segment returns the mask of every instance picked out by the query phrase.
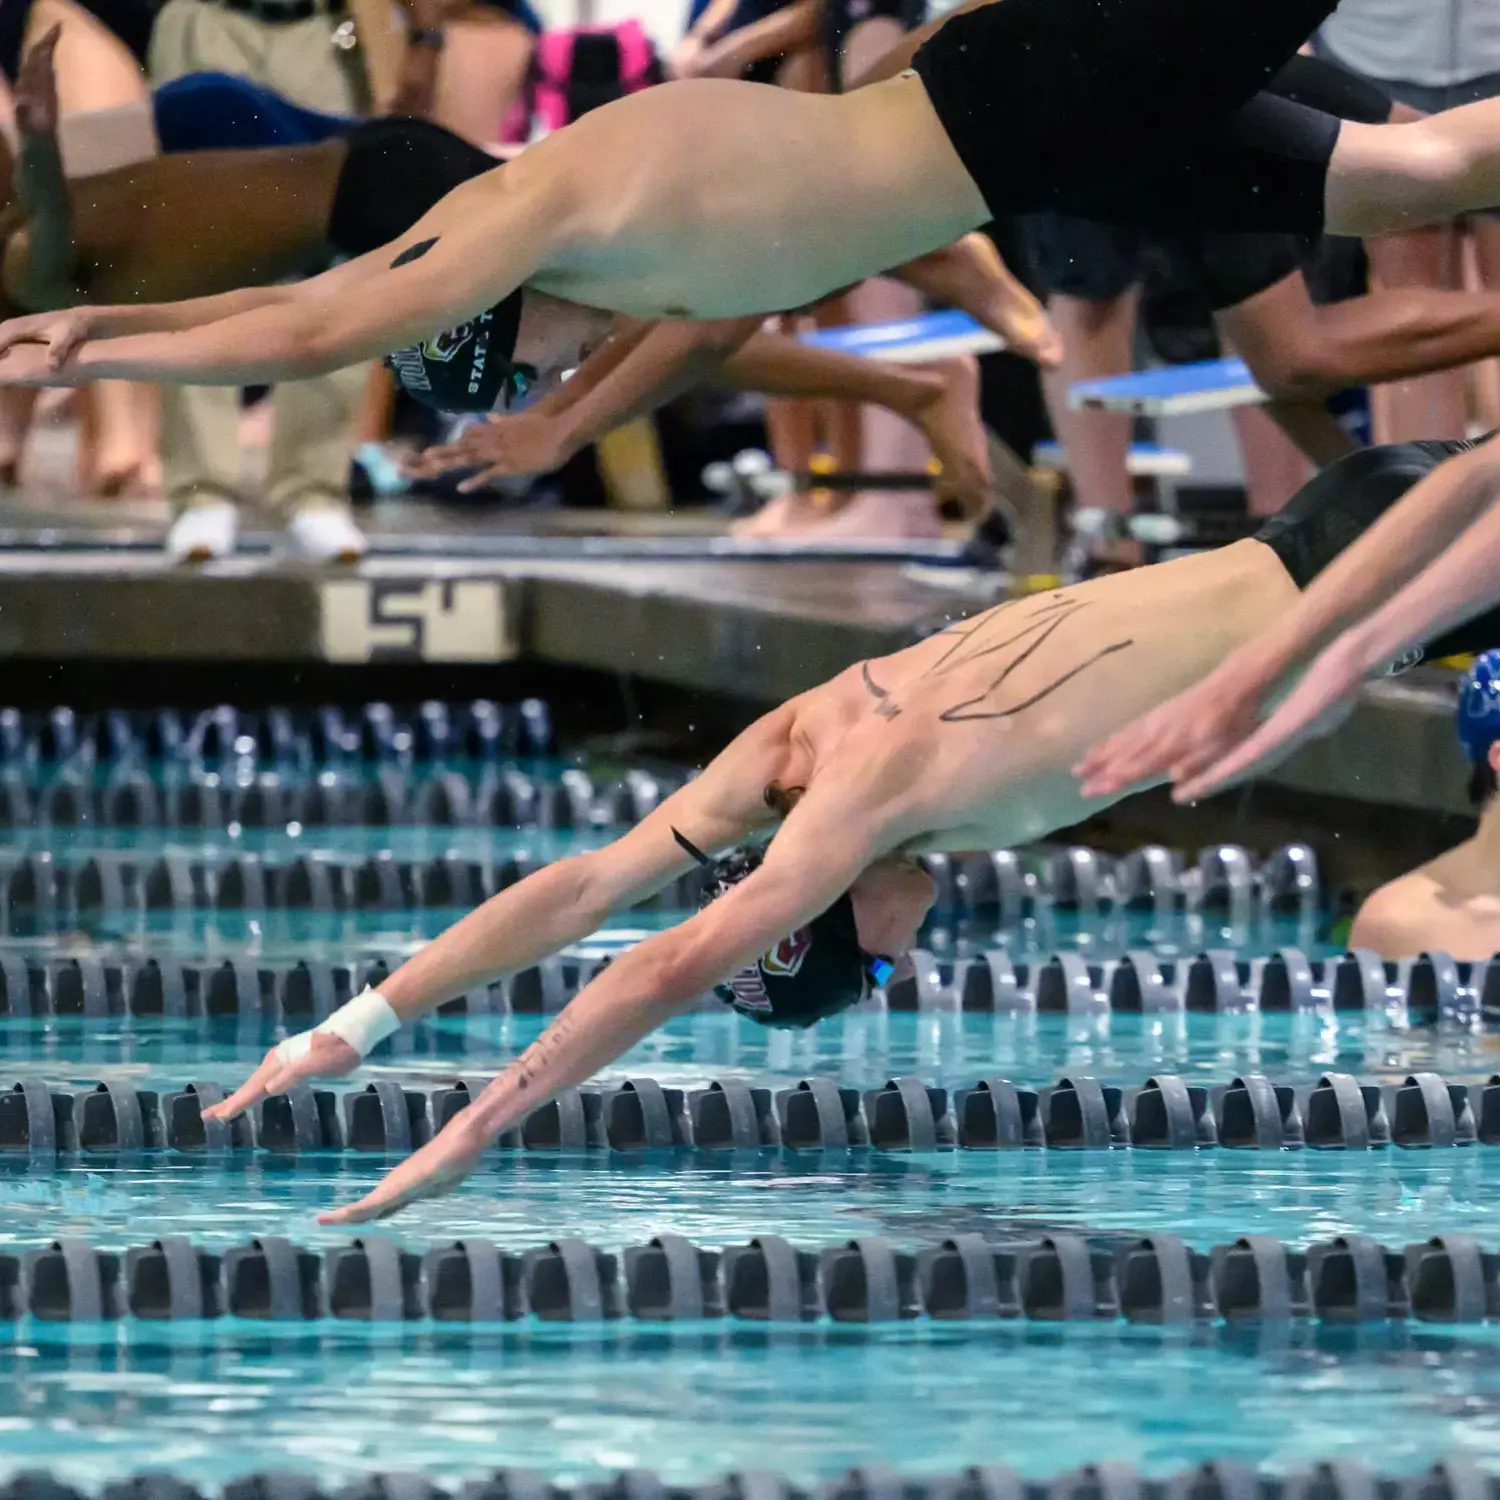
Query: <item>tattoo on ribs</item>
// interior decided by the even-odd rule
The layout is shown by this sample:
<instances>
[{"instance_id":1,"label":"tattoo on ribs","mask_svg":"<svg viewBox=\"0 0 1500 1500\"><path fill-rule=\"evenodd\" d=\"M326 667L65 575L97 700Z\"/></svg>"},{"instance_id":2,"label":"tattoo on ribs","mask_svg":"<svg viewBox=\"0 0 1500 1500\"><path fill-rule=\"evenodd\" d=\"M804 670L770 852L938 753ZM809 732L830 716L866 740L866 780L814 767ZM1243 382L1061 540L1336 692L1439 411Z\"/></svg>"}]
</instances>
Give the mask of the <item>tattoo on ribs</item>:
<instances>
[{"instance_id":1,"label":"tattoo on ribs","mask_svg":"<svg viewBox=\"0 0 1500 1500\"><path fill-rule=\"evenodd\" d=\"M971 620L960 621L938 633L933 639L950 638L952 643L923 673L924 678L944 675L985 658L1010 652L982 692L955 703L938 713L940 723L961 723L1014 717L1039 703L1098 662L1135 644L1131 637L1102 646L1084 659L1061 668L1055 678L1013 703L997 697L1012 674L1041 650L1066 624L1088 607L1089 601L1058 594L1042 602L1013 600ZM902 710L873 679L867 664L862 665L863 685L879 701L874 711L883 717L895 718Z\"/></svg>"}]
</instances>

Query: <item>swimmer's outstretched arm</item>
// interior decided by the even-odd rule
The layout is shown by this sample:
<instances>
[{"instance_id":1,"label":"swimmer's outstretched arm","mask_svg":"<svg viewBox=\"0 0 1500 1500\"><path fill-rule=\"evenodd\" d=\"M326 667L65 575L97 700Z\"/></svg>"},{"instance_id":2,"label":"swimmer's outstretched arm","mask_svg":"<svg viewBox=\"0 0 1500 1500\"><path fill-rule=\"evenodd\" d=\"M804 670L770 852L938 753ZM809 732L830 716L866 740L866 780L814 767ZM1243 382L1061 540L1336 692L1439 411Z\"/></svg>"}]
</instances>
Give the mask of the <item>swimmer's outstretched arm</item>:
<instances>
[{"instance_id":1,"label":"swimmer's outstretched arm","mask_svg":"<svg viewBox=\"0 0 1500 1500\"><path fill-rule=\"evenodd\" d=\"M878 820L847 784L818 796L824 781L810 789L772 841L763 865L738 886L678 927L651 937L616 959L577 996L545 1032L431 1142L393 1171L362 1201L320 1217L323 1223L356 1223L389 1216L413 1201L447 1192L474 1169L486 1145L568 1087L583 1083L712 987L745 966L835 901L873 859L890 847Z\"/></svg>"},{"instance_id":2,"label":"swimmer's outstretched arm","mask_svg":"<svg viewBox=\"0 0 1500 1500\"><path fill-rule=\"evenodd\" d=\"M1488 508L1463 535L1376 611L1338 636L1313 662L1294 690L1249 737L1177 791L1178 800L1209 795L1280 763L1301 744L1329 732L1348 714L1367 680L1381 675L1411 649L1440 637L1500 603L1500 489L1500 465L1490 475Z\"/></svg>"},{"instance_id":3,"label":"swimmer's outstretched arm","mask_svg":"<svg viewBox=\"0 0 1500 1500\"><path fill-rule=\"evenodd\" d=\"M474 909L382 982L374 996L357 999L318 1028L273 1047L250 1080L211 1114L226 1120L297 1081L348 1074L381 1037L492 978L527 967L595 931L609 915L644 900L694 867L674 836L674 827L702 849L715 850L742 841L773 818L764 800L764 788L778 776L785 757L794 708L786 704L749 726L694 779L666 800L634 829L605 847L550 864ZM384 1028L371 1039L367 1029L372 1016ZM351 1030L345 1012L353 1011L357 1026Z\"/></svg>"},{"instance_id":4,"label":"swimmer's outstretched arm","mask_svg":"<svg viewBox=\"0 0 1500 1500\"><path fill-rule=\"evenodd\" d=\"M499 476L549 471L625 423L651 413L679 395L712 378L761 326L761 317L700 322L641 323L623 338L606 341L554 395L521 413L498 415L466 428L453 443L428 449L411 461L410 472L419 477L435 476L457 468L478 467L459 489L477 489Z\"/></svg>"},{"instance_id":5,"label":"swimmer's outstretched arm","mask_svg":"<svg viewBox=\"0 0 1500 1500\"><path fill-rule=\"evenodd\" d=\"M71 385L101 378L137 379L163 383L244 385L319 374L376 358L477 315L525 282L571 236L573 220L565 182L547 169L540 146L512 164L458 186L403 236L358 262L360 285L352 292L348 265L303 282L291 296L180 331L105 338L82 345L63 368L53 367L44 348L15 342L0 355L0 384ZM371 275L361 273L380 260L384 265ZM504 183L495 180L499 171L512 174Z\"/></svg>"},{"instance_id":6,"label":"swimmer's outstretched arm","mask_svg":"<svg viewBox=\"0 0 1500 1500\"><path fill-rule=\"evenodd\" d=\"M1176 800L1190 801L1266 765L1256 725L1261 713L1292 676L1353 623L1378 610L1387 628L1393 618L1380 606L1407 597L1405 586L1448 547L1453 576L1465 579L1464 591L1450 599L1446 615L1433 610L1433 596L1423 589L1420 608L1406 603L1398 623L1412 642L1431 638L1453 622L1471 618L1495 600L1497 575L1472 562L1480 535L1500 526L1494 503L1500 491L1500 443L1493 440L1444 463L1419 483L1327 567L1272 627L1238 649L1198 684L1151 711L1089 752L1077 768L1084 796L1112 795L1135 784L1171 777ZM1373 639L1383 648L1391 638L1384 628ZM1234 747L1255 753L1254 763Z\"/></svg>"}]
</instances>

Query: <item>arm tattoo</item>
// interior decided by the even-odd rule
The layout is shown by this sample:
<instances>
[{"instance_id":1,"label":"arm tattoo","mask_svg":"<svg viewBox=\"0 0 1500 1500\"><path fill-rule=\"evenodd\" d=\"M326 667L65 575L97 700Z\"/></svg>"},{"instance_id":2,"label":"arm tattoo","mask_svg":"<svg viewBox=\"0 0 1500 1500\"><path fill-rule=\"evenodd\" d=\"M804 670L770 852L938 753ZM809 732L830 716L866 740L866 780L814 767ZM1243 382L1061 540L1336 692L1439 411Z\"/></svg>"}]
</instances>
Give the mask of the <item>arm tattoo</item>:
<instances>
[{"instance_id":1,"label":"arm tattoo","mask_svg":"<svg viewBox=\"0 0 1500 1500\"><path fill-rule=\"evenodd\" d=\"M549 1028L518 1057L514 1065L516 1086L519 1091L529 1090L536 1072L547 1065L556 1051L568 1038L577 1027L565 1011Z\"/></svg>"},{"instance_id":2,"label":"arm tattoo","mask_svg":"<svg viewBox=\"0 0 1500 1500\"><path fill-rule=\"evenodd\" d=\"M390 269L394 269L419 259L430 251L438 242L440 237L436 236L409 247L398 255L391 263Z\"/></svg>"}]
</instances>

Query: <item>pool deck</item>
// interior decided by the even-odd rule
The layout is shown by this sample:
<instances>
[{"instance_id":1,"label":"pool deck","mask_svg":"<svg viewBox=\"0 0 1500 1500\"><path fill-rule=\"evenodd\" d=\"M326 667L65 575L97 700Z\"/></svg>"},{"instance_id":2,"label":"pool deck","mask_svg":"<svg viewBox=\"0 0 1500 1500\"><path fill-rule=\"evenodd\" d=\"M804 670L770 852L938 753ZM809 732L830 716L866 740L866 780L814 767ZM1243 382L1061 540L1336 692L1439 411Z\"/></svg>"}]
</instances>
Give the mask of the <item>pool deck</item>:
<instances>
[{"instance_id":1,"label":"pool deck","mask_svg":"<svg viewBox=\"0 0 1500 1500\"><path fill-rule=\"evenodd\" d=\"M473 515L462 532L434 530L435 514L417 507L363 514L376 549L359 568L314 570L280 554L276 537L248 535L234 560L193 570L167 567L159 552L163 523L128 506L102 513L98 506L46 512L0 508L0 655L16 664L106 659L134 663L548 662L612 672L756 702L781 699L826 678L862 656L891 651L944 622L1003 597L999 575L871 558L733 560L713 552L727 543L703 522L551 512ZM1336 735L1299 753L1269 779L1300 792L1434 812L1464 812L1465 770L1451 731L1454 675L1439 668L1369 687L1357 711Z\"/></svg>"}]
</instances>

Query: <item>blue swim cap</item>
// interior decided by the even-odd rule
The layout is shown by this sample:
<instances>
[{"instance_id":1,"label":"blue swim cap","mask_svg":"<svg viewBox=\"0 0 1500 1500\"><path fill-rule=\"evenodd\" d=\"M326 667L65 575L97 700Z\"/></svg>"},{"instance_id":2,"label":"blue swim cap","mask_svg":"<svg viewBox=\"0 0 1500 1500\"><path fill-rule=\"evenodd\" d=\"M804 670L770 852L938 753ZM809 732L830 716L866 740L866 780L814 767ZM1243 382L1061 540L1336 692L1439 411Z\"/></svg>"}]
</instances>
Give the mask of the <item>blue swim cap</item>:
<instances>
[{"instance_id":1,"label":"blue swim cap","mask_svg":"<svg viewBox=\"0 0 1500 1500\"><path fill-rule=\"evenodd\" d=\"M1485 757L1490 747L1500 736L1500 649L1485 652L1476 658L1461 687L1458 704L1456 725L1459 738L1470 761L1476 763Z\"/></svg>"}]
</instances>

